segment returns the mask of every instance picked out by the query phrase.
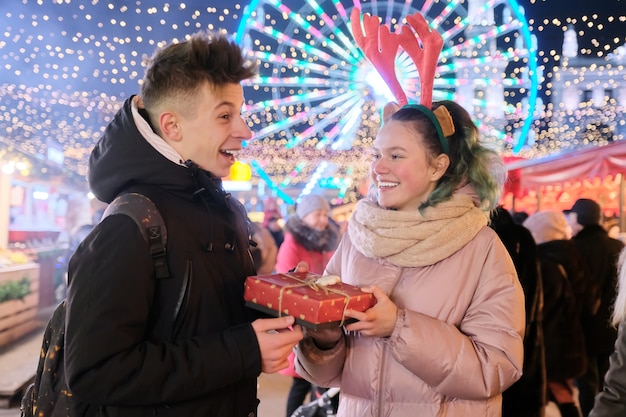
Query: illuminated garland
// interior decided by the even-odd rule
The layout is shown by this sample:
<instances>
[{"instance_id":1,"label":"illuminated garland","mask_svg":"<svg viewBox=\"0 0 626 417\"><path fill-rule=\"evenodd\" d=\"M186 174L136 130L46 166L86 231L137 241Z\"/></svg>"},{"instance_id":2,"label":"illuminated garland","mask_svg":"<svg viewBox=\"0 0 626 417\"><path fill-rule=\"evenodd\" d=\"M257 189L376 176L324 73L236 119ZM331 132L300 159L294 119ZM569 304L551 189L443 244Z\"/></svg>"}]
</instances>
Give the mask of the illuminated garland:
<instances>
[{"instance_id":1,"label":"illuminated garland","mask_svg":"<svg viewBox=\"0 0 626 417\"><path fill-rule=\"evenodd\" d=\"M0 59L3 75L0 86L0 163L26 175L63 175L86 187L87 160L91 149L128 95L136 93L143 71L142 58L169 40L181 38L200 29L228 29L262 66L259 79L246 86L246 114L258 140L252 140L241 154L243 161L256 161L253 183L261 180L261 171L274 189L307 185L323 161L338 172L321 174L320 184L342 177L341 190L348 200L352 195L346 187L367 175L368 151L380 123L378 103L385 99L385 89L366 95L366 86L377 87L345 27L353 0L305 0L291 3L303 9L291 9L280 0L254 0L224 7L177 3L160 3L156 8L137 2L129 6L113 2L39 1L25 0L4 4L2 9L3 31L0 35ZM557 51L540 51L537 66L530 57L533 50L532 34L548 30L564 31L568 24L577 25L579 38L594 30L626 23L626 16L581 16L561 21L552 18L523 25L523 12L517 1L487 0L482 9L508 9L509 16L489 31L468 36L463 33L470 17L455 14L455 8L464 2L392 2L370 0L368 6L406 16L414 6L432 17L433 27L441 31L446 42L435 82L435 99L456 99L454 91L465 83L458 75L464 70L477 72L472 80L488 85L492 78L485 68L511 63L500 76L508 95L504 127L496 129L485 110L486 98L475 96L476 117L485 137L504 153L533 158L607 140L599 136L609 128L613 140L623 140L623 127L613 121L623 119L623 109L615 100L600 110L585 105L571 113L558 108L537 109L538 119L529 124L527 115L535 113L532 85L549 62L560 61ZM582 56L604 58L626 41L625 34L605 45L592 37L579 49ZM414 67L400 64L402 79L416 95ZM61 164L49 161L47 153L49 143L57 143L65 158ZM494 54L485 53L489 39L497 37L506 47ZM624 64L607 69L623 75ZM459 58L465 47L475 56ZM559 70L550 68L545 76L554 77ZM586 79L581 68L578 83Z\"/></svg>"}]
</instances>

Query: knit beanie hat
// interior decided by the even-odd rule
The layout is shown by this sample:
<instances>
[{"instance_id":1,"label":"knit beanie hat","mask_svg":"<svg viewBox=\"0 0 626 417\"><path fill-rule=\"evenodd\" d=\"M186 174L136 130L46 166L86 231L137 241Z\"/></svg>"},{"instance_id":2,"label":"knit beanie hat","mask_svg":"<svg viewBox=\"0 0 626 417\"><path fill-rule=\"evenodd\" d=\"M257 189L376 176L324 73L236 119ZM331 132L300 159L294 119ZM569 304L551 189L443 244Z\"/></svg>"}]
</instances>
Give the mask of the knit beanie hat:
<instances>
[{"instance_id":1,"label":"knit beanie hat","mask_svg":"<svg viewBox=\"0 0 626 417\"><path fill-rule=\"evenodd\" d=\"M330 206L326 199L319 195L310 194L303 196L296 206L296 215L301 219L311 212L319 210L323 210L330 211Z\"/></svg>"},{"instance_id":2,"label":"knit beanie hat","mask_svg":"<svg viewBox=\"0 0 626 417\"><path fill-rule=\"evenodd\" d=\"M555 211L547 211L543 212L537 212L531 215L523 222L523 226L527 228L531 233L537 244L540 244L548 241L565 239L569 238L568 233L568 223L563 213Z\"/></svg>"},{"instance_id":3,"label":"knit beanie hat","mask_svg":"<svg viewBox=\"0 0 626 417\"><path fill-rule=\"evenodd\" d=\"M600 224L601 216L601 209L598 203L590 199L583 198L576 200L570 211L577 214L577 221L581 226L585 227L591 225L596 225Z\"/></svg>"}]
</instances>

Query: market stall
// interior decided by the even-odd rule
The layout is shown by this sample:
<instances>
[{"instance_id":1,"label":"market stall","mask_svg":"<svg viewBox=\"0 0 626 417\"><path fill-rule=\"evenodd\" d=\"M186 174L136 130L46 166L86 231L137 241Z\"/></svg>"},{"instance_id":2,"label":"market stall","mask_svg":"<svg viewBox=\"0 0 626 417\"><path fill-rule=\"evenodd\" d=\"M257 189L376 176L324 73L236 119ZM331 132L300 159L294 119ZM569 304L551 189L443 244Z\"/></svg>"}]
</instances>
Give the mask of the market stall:
<instances>
[{"instance_id":1,"label":"market stall","mask_svg":"<svg viewBox=\"0 0 626 417\"><path fill-rule=\"evenodd\" d=\"M617 141L604 146L595 146L546 158L531 160L513 160L508 162L509 181L503 203L506 208L518 211L534 212L538 210L562 210L569 209L577 198L590 198L599 202L606 216L620 217L624 222L624 217L619 214L624 212L624 174L626 174L626 141ZM625 229L623 223L621 229Z\"/></svg>"},{"instance_id":2,"label":"market stall","mask_svg":"<svg viewBox=\"0 0 626 417\"><path fill-rule=\"evenodd\" d=\"M38 324L36 319L39 306L39 276L40 266L30 258L20 253L0 251L0 347L4 346L33 330Z\"/></svg>"}]
</instances>

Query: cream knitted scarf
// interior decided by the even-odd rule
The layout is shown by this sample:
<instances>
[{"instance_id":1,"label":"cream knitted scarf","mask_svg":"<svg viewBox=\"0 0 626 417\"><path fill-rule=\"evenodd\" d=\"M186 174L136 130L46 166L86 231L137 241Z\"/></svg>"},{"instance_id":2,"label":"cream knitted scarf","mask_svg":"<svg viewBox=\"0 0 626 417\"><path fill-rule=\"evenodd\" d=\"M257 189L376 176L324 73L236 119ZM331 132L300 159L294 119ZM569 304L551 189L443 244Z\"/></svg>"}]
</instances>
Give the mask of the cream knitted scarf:
<instances>
[{"instance_id":1,"label":"cream knitted scarf","mask_svg":"<svg viewBox=\"0 0 626 417\"><path fill-rule=\"evenodd\" d=\"M363 200L359 201L348 225L348 232L353 244L359 252L370 258L385 258L395 265L402 267L420 267L434 264L452 255L477 235L481 228L488 224L487 214L476 207L470 195L457 193L449 200L438 204L434 207L425 208L423 216L420 212L397 211L385 209L370 201Z\"/></svg>"}]
</instances>

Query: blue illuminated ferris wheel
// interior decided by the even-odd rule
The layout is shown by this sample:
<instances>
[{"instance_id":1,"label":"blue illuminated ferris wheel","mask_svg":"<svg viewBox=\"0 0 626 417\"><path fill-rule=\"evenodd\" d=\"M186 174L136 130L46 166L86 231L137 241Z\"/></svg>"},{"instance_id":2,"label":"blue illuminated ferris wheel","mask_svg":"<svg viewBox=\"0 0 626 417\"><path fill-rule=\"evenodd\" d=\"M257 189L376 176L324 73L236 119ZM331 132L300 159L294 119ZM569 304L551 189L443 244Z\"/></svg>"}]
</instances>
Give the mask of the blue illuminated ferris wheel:
<instances>
[{"instance_id":1,"label":"blue illuminated ferris wheel","mask_svg":"<svg viewBox=\"0 0 626 417\"><path fill-rule=\"evenodd\" d=\"M380 124L380 109L393 97L379 74L357 46L351 34L350 13L354 7L379 18L394 31L405 22L405 17L419 11L444 40L437 68L432 100L455 100L471 113L485 140L495 148L517 152L525 146L533 117L537 93L536 42L530 33L523 9L515 0L453 0L445 2L429 0L406 1L312 0L252 0L245 9L235 38L259 64L260 77L245 86L246 111L256 137L244 151L254 168L272 188L279 190L295 183L308 183L303 192L307 192L316 184L333 179L341 197L355 179L366 175L367 163L363 160ZM419 102L419 76L412 59L400 49L396 59L396 74L410 101Z\"/></svg>"}]
</instances>

